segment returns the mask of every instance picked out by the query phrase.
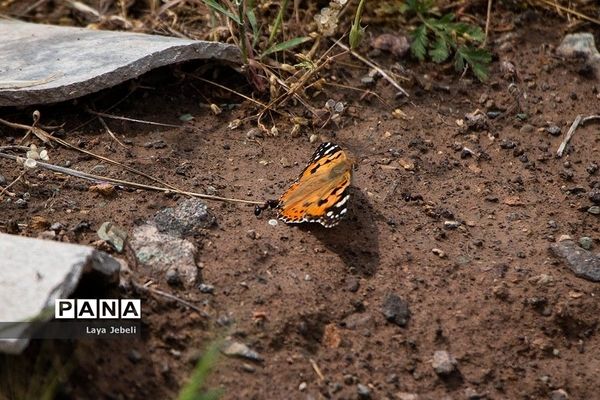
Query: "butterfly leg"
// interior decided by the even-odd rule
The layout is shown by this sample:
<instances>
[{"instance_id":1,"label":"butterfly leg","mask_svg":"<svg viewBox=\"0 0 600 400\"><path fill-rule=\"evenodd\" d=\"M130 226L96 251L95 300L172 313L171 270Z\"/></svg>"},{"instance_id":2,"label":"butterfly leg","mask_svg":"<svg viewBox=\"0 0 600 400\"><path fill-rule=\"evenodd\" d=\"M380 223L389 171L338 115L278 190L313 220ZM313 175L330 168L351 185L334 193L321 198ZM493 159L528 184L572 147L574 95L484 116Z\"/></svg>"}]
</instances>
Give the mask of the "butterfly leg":
<instances>
[{"instance_id":1,"label":"butterfly leg","mask_svg":"<svg viewBox=\"0 0 600 400\"><path fill-rule=\"evenodd\" d=\"M261 213L268 208L272 208L271 209L275 208L279 205L279 201L277 200L268 200L262 205L256 205L254 212L255 216L260 216Z\"/></svg>"}]
</instances>

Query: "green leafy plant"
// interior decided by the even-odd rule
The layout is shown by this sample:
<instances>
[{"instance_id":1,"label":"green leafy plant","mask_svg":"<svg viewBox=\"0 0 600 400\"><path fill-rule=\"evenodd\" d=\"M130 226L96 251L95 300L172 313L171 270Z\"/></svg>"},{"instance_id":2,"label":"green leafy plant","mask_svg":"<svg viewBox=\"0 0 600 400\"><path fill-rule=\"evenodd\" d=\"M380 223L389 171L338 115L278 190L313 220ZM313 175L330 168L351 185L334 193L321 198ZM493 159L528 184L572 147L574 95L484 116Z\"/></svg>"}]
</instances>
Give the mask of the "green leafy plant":
<instances>
[{"instance_id":1,"label":"green leafy plant","mask_svg":"<svg viewBox=\"0 0 600 400\"><path fill-rule=\"evenodd\" d=\"M488 76L488 65L491 61L491 55L486 49L477 47L485 41L485 35L480 27L462 22L456 22L454 14L450 13L439 17L434 15L432 11L433 5L433 0L407 0L402 8L402 12L415 14L421 23L412 31L411 53L422 62L429 56L435 63L442 63L454 55L454 64L457 71L463 71L468 65L479 80L484 81Z\"/></svg>"}]
</instances>

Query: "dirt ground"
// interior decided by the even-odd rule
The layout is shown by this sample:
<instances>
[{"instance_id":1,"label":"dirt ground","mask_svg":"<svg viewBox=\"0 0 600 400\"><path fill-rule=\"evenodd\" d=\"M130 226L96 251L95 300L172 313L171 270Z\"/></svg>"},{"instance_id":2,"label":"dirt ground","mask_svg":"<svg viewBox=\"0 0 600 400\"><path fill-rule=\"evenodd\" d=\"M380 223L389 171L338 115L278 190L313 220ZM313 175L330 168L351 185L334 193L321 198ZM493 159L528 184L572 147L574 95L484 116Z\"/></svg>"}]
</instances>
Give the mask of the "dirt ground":
<instances>
[{"instance_id":1,"label":"dirt ground","mask_svg":"<svg viewBox=\"0 0 600 400\"><path fill-rule=\"evenodd\" d=\"M547 399L554 390L564 389L572 400L598 398L600 367L599 303L600 285L576 277L549 253L549 245L561 235L592 237L597 252L600 238L599 217L585 212L590 204L586 193L600 179L592 164L600 162L600 136L594 123L579 128L563 158L554 157L563 135L553 136L544 129L555 124L564 134L577 114L594 114L600 105L597 82L578 66L552 55L564 32L555 28L565 22L537 13L503 42L501 32L492 36L493 61L490 81L482 84L436 67L408 63L418 82L407 83L410 99L396 99L392 88L380 79L373 90L384 99L359 100L360 92L332 87L314 103L332 98L347 104L340 125L291 137L288 124L282 120L279 137L246 138L251 122L234 131L226 127L231 120L251 115L251 105L242 104L215 116L203 104L216 90L198 81L179 81L168 69L141 78L140 83L155 90L139 89L111 113L180 125L179 116L190 112L195 118L182 130L115 121L107 121L128 148L114 143L97 121L63 137L82 148L111 157L181 187L200 192L213 191L224 196L258 200L276 198L300 172L318 144L307 140L312 132L347 149L356 159L350 216L337 227L270 225L271 210L257 219L252 207L207 201L219 224L193 239L201 250L197 260L204 282L215 286L214 295L173 287L140 267L137 273L141 282L152 278L158 287L196 304L208 313L208 319L181 305L141 293L145 315L143 339L134 343L117 340L64 344L77 367L60 389L61 398L116 399L173 398L192 370L199 353L213 339L229 334L265 357L262 363L221 356L207 386L224 388L223 399L409 398L406 393L418 394L418 399ZM36 215L68 227L63 240L86 244L97 242L96 230L106 220L131 230L163 208L175 206L182 196L121 189L112 200L87 191L91 183L39 170L11 189L18 194L30 193L25 209L3 200L0 219L26 224ZM51 162L89 172L100 163L104 175L140 180L117 168L63 148L50 150ZM67 122L66 131L89 118L80 108L85 101L40 108L45 122ZM404 328L387 321L382 312L383 300L392 293L408 302L411 317ZM349 57L326 72L340 83L357 86L368 70ZM457 370L447 378L438 377L430 363L436 350L446 350L457 359ZM476 110L505 112L477 127L459 126L458 120ZM124 96L129 85L89 97L100 110ZM0 159L0 171L10 183L20 172L10 161ZM31 110L2 110L3 118L26 122ZM21 134L1 127L0 145L15 143ZM512 61L518 74L507 73L501 62ZM407 116L394 119L390 111L400 107ZM25 227L21 234L36 236L41 232ZM222 92L221 103L239 102ZM83 221L89 222L89 229L71 230ZM445 221L460 221L458 228L446 228ZM388 66L393 62L383 55L378 61ZM165 146L144 145L164 140Z\"/></svg>"}]
</instances>

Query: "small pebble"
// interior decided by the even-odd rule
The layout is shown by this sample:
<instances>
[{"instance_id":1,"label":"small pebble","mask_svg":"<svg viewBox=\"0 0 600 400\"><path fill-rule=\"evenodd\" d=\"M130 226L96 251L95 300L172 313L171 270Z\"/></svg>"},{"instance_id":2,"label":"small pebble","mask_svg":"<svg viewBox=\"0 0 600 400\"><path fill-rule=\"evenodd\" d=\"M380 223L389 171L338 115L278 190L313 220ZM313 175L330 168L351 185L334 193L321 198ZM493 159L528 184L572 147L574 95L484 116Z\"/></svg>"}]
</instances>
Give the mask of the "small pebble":
<instances>
[{"instance_id":1,"label":"small pebble","mask_svg":"<svg viewBox=\"0 0 600 400\"><path fill-rule=\"evenodd\" d=\"M213 285L201 283L198 287L200 292L203 293L209 294L213 294L215 289Z\"/></svg>"},{"instance_id":2,"label":"small pebble","mask_svg":"<svg viewBox=\"0 0 600 400\"><path fill-rule=\"evenodd\" d=\"M589 191L588 196L588 197L592 203L596 204L600 204L600 187L597 187Z\"/></svg>"},{"instance_id":3,"label":"small pebble","mask_svg":"<svg viewBox=\"0 0 600 400\"><path fill-rule=\"evenodd\" d=\"M306 390L307 387L307 383L306 382L302 382L301 384L300 382L299 388L298 386L299 391L303 391Z\"/></svg>"},{"instance_id":4,"label":"small pebble","mask_svg":"<svg viewBox=\"0 0 600 400\"><path fill-rule=\"evenodd\" d=\"M551 125L551 126L545 128L545 131L551 135L554 136L559 136L561 133L561 128L555 125Z\"/></svg>"},{"instance_id":5,"label":"small pebble","mask_svg":"<svg viewBox=\"0 0 600 400\"><path fill-rule=\"evenodd\" d=\"M178 286L182 283L180 275L177 269L173 268L167 271L165 276L166 278L167 283L172 286Z\"/></svg>"},{"instance_id":6,"label":"small pebble","mask_svg":"<svg viewBox=\"0 0 600 400\"><path fill-rule=\"evenodd\" d=\"M456 221L444 221L444 228L449 229L454 229L458 228L461 224L460 222Z\"/></svg>"},{"instance_id":7,"label":"small pebble","mask_svg":"<svg viewBox=\"0 0 600 400\"><path fill-rule=\"evenodd\" d=\"M243 371L250 373L254 373L256 370L257 369L253 366L249 364L245 363L243 363L242 366Z\"/></svg>"},{"instance_id":8,"label":"small pebble","mask_svg":"<svg viewBox=\"0 0 600 400\"><path fill-rule=\"evenodd\" d=\"M588 208L587 212L594 215L600 215L600 206L592 206Z\"/></svg>"},{"instance_id":9,"label":"small pebble","mask_svg":"<svg viewBox=\"0 0 600 400\"><path fill-rule=\"evenodd\" d=\"M457 360L451 355L447 351L439 350L440 351L435 351L432 362L432 366L437 375L444 376L449 375L455 371L457 364Z\"/></svg>"},{"instance_id":10,"label":"small pebble","mask_svg":"<svg viewBox=\"0 0 600 400\"><path fill-rule=\"evenodd\" d=\"M533 132L534 128L531 124L525 124L520 128L520 132L525 134Z\"/></svg>"},{"instance_id":11,"label":"small pebble","mask_svg":"<svg viewBox=\"0 0 600 400\"><path fill-rule=\"evenodd\" d=\"M136 363L142 360L142 356L137 350L133 349L129 351L127 355L128 358L132 363Z\"/></svg>"},{"instance_id":12,"label":"small pebble","mask_svg":"<svg viewBox=\"0 0 600 400\"><path fill-rule=\"evenodd\" d=\"M579 243L582 248L586 250L590 250L592 248L593 242L592 238L583 236L579 239Z\"/></svg>"},{"instance_id":13,"label":"small pebble","mask_svg":"<svg viewBox=\"0 0 600 400\"><path fill-rule=\"evenodd\" d=\"M446 255L444 251L440 249L436 248L435 248L431 250L433 251L432 252L441 258L444 258Z\"/></svg>"},{"instance_id":14,"label":"small pebble","mask_svg":"<svg viewBox=\"0 0 600 400\"><path fill-rule=\"evenodd\" d=\"M357 392L360 399L371 399L371 392L369 388L365 385L359 383L357 386Z\"/></svg>"},{"instance_id":15,"label":"small pebble","mask_svg":"<svg viewBox=\"0 0 600 400\"><path fill-rule=\"evenodd\" d=\"M565 390L561 389L557 389L557 390L552 391L550 395L550 400L568 400L569 398L568 394Z\"/></svg>"},{"instance_id":16,"label":"small pebble","mask_svg":"<svg viewBox=\"0 0 600 400\"><path fill-rule=\"evenodd\" d=\"M20 198L15 201L15 205L20 208L27 208L27 201L21 198Z\"/></svg>"}]
</instances>

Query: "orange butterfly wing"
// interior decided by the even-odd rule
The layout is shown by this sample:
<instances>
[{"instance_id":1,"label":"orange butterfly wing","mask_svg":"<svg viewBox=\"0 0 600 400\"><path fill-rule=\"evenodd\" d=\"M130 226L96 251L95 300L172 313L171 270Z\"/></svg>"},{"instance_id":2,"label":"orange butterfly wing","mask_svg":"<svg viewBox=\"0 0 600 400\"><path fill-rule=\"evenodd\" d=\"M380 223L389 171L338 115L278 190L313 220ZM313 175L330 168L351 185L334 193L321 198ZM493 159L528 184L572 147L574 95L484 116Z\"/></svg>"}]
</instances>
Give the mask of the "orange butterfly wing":
<instances>
[{"instance_id":1,"label":"orange butterfly wing","mask_svg":"<svg viewBox=\"0 0 600 400\"><path fill-rule=\"evenodd\" d=\"M347 204L350 196L348 192L352 177L352 162L340 147L331 143L323 143L315 152L311 160L299 177L280 198L278 206L279 218L287 223L318 222L327 227L335 226L347 214Z\"/></svg>"}]
</instances>

